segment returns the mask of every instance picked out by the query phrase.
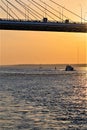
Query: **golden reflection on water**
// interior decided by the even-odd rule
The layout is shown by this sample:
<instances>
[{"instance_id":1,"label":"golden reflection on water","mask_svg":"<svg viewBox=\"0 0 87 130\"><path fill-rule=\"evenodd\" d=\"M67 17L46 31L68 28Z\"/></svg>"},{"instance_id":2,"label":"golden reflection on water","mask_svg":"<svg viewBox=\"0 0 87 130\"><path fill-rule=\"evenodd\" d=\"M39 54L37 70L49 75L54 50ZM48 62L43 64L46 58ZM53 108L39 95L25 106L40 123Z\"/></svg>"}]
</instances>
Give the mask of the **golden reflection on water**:
<instances>
[{"instance_id":1,"label":"golden reflection on water","mask_svg":"<svg viewBox=\"0 0 87 130\"><path fill-rule=\"evenodd\" d=\"M86 130L87 124L86 118L87 114L87 77L86 72L80 73L76 71L67 73L63 71L64 75L56 75L54 78L54 75L49 76L45 75L38 79L40 81L40 85L43 85L43 86L39 87L38 85L31 89L28 89L32 86L27 87L29 84L21 90L19 91L18 87L15 88L15 86L13 83L13 79L12 82L13 88L8 89L10 85L6 85L6 91L4 88L3 90L0 94L2 101L1 100L0 114L0 118L1 128L4 130L9 130L24 129L28 130L32 128L32 130L35 130L34 126L39 130L43 129L46 130L53 128L53 130L59 130L66 129L64 130L73 129L80 128L80 125L82 125L82 129ZM34 96L34 101L32 101L30 97L31 95L32 93L32 99ZM46 84L42 84L41 84L43 80L44 83L46 82ZM45 86L48 82L48 86ZM27 81L28 83L29 78L29 76ZM51 81L50 77L51 79L52 77L52 83ZM25 80L26 79L24 79L23 84ZM44 96L41 95L43 95L44 92ZM63 82L60 81L62 80Z\"/></svg>"},{"instance_id":2,"label":"golden reflection on water","mask_svg":"<svg viewBox=\"0 0 87 130\"><path fill-rule=\"evenodd\" d=\"M85 67L86 72L85 70L86 73L83 75L82 80L82 90L83 96L81 96L85 98L86 101L87 99L87 67Z\"/></svg>"}]
</instances>

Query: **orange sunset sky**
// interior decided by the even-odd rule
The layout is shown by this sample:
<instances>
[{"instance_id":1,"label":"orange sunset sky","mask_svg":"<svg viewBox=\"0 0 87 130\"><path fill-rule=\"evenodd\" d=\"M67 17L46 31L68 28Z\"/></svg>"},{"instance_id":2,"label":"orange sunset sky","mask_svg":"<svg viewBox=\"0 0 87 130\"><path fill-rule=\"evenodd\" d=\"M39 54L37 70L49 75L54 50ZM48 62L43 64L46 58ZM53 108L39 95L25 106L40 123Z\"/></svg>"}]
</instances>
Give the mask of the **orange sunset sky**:
<instances>
[{"instance_id":1,"label":"orange sunset sky","mask_svg":"<svg viewBox=\"0 0 87 130\"><path fill-rule=\"evenodd\" d=\"M87 52L86 54L87 44L87 33L76 33L52 32L44 32L36 31L38 32L32 31L12 31L0 30L0 65L20 64L74 64L87 63L87 58L86 60ZM67 8L75 12L80 15L81 13L81 7L82 9L83 16L86 20L87 18L87 0L53 0L55 1ZM1 13L0 17L6 17L4 13L2 11L2 15ZM49 0L48 1L48 3L50 3ZM1 5L1 0L0 3ZM35 0L37 1L39 0Z\"/></svg>"}]
</instances>

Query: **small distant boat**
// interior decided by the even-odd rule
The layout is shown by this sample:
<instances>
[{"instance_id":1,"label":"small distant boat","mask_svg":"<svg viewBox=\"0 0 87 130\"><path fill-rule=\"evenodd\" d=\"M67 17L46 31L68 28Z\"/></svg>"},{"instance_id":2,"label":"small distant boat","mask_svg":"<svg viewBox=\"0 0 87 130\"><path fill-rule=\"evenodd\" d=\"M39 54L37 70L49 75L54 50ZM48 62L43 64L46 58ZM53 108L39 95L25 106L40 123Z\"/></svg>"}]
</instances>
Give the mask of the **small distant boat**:
<instances>
[{"instance_id":1,"label":"small distant boat","mask_svg":"<svg viewBox=\"0 0 87 130\"><path fill-rule=\"evenodd\" d=\"M65 69L65 71L74 71L74 67L70 66L72 65L67 65Z\"/></svg>"},{"instance_id":2,"label":"small distant boat","mask_svg":"<svg viewBox=\"0 0 87 130\"><path fill-rule=\"evenodd\" d=\"M55 71L57 69L55 66Z\"/></svg>"}]
</instances>

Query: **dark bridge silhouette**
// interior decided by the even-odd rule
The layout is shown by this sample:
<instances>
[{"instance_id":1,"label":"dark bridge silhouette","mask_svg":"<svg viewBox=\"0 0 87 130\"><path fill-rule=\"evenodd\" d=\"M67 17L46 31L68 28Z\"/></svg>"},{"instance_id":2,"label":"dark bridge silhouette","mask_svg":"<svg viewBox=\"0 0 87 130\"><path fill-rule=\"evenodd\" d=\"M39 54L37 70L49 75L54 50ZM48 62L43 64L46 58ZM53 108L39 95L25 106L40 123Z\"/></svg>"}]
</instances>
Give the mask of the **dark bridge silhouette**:
<instances>
[{"instance_id":1,"label":"dark bridge silhouette","mask_svg":"<svg viewBox=\"0 0 87 130\"><path fill-rule=\"evenodd\" d=\"M53 8L53 6L42 1L43 0L37 0L40 2L38 2L34 0L30 1L31 0L27 0L27 5L26 2L23 0L15 0L13 5L12 0L1 0L2 4L1 3L0 7L3 13L4 11L5 17L7 14L7 18L0 17L0 29L3 30L14 30L37 31L50 31L71 32L87 32L87 25L86 21L82 16L82 15L80 16L77 14L71 11L57 3L53 0L49 0L54 6L54 4L59 8L61 8L62 12L57 10L56 8ZM65 15L63 11L67 12L74 16L75 17L81 21L79 21L77 22L72 20ZM29 6L30 3L33 6ZM44 16L42 15L44 12ZM84 24L83 22L84 20Z\"/></svg>"},{"instance_id":2,"label":"dark bridge silhouette","mask_svg":"<svg viewBox=\"0 0 87 130\"><path fill-rule=\"evenodd\" d=\"M0 20L0 29L3 30L21 30L30 31L28 30L35 31L53 31L57 32L55 31L66 32L87 32L87 26L86 24L76 23L67 23L55 22L51 22L37 21L26 21L20 20L22 21L16 20Z\"/></svg>"}]
</instances>

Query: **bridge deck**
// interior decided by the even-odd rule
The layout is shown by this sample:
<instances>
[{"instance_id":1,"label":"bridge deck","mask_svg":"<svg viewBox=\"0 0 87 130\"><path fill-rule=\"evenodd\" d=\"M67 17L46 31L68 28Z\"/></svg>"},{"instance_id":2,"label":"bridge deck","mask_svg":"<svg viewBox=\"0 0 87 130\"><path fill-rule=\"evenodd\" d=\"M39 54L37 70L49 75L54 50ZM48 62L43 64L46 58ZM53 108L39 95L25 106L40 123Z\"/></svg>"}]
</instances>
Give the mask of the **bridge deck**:
<instances>
[{"instance_id":1,"label":"bridge deck","mask_svg":"<svg viewBox=\"0 0 87 130\"><path fill-rule=\"evenodd\" d=\"M0 19L0 29L3 30L21 30L30 31L28 30L32 31L30 30L35 31L53 31L57 32L55 31L60 32L85 32L83 33L87 32L87 25L85 22L84 24L78 23L65 23L57 22L53 22L47 21L49 22L37 21L31 21L15 20L6 20Z\"/></svg>"}]
</instances>

